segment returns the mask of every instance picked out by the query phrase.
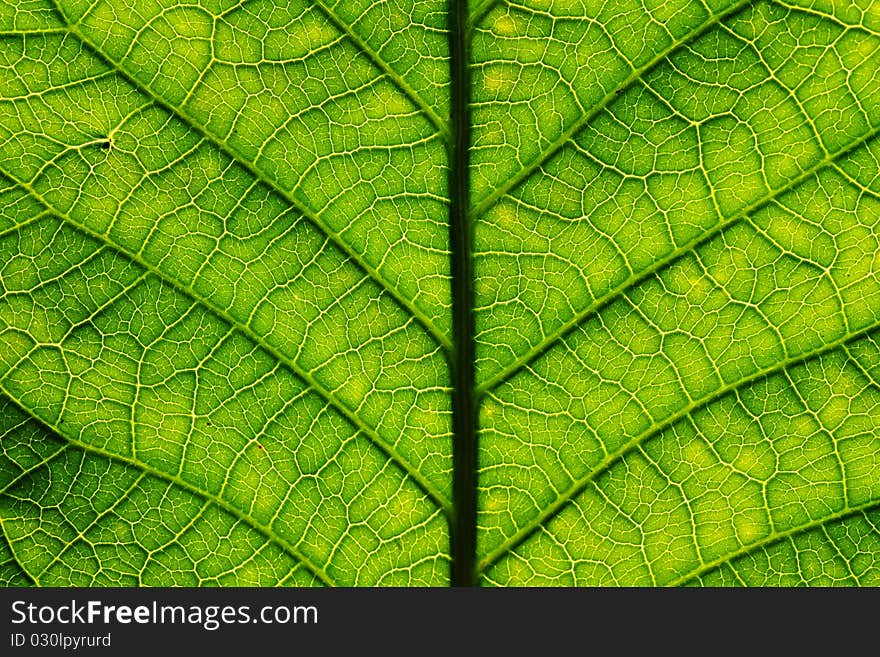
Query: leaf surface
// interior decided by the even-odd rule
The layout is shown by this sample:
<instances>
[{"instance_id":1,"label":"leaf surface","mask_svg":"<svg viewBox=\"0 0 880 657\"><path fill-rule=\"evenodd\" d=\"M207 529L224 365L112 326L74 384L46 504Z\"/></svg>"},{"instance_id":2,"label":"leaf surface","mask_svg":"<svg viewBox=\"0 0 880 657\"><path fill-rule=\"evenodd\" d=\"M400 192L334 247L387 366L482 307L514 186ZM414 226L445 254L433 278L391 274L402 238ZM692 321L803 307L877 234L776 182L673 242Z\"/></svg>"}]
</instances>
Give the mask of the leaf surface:
<instances>
[{"instance_id":1,"label":"leaf surface","mask_svg":"<svg viewBox=\"0 0 880 657\"><path fill-rule=\"evenodd\" d=\"M29 0L0 6L0 580L5 585L770 585L880 584L880 5L876 2L482 0L307 1Z\"/></svg>"}]
</instances>

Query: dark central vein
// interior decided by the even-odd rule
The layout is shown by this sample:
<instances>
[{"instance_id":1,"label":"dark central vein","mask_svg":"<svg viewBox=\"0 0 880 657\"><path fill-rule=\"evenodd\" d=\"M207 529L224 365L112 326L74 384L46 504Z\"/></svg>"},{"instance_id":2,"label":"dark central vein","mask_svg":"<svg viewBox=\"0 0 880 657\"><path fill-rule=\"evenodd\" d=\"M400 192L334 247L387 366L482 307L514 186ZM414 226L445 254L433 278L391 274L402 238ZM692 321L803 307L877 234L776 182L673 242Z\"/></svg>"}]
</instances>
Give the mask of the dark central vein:
<instances>
[{"instance_id":1,"label":"dark central vein","mask_svg":"<svg viewBox=\"0 0 880 657\"><path fill-rule=\"evenodd\" d=\"M451 95L451 135L449 155L450 235L454 348L450 362L453 391L452 396L453 432L453 498L455 510L450 530L451 552L451 582L453 586L474 586L476 577L477 413L474 390L475 372L474 323L472 312L474 296L471 255L472 247L472 229L469 212L470 95L471 89L467 27L467 0L449 0L449 32Z\"/></svg>"}]
</instances>

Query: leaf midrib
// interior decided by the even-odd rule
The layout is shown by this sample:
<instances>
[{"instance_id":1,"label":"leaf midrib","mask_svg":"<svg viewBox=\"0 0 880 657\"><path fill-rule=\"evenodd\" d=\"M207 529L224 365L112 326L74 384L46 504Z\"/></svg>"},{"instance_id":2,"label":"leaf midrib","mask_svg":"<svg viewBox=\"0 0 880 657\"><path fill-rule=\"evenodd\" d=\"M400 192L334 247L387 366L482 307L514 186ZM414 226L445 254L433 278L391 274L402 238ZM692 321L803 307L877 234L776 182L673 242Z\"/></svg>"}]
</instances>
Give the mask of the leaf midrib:
<instances>
[{"instance_id":1,"label":"leaf midrib","mask_svg":"<svg viewBox=\"0 0 880 657\"><path fill-rule=\"evenodd\" d=\"M453 137L449 154L449 191L451 199L449 217L451 292L453 307L453 331L455 350L449 367L452 385L453 471L453 497L455 513L450 524L451 569L450 582L452 586L470 587L477 584L476 562L477 553L479 422L478 400L475 394L476 369L474 304L475 298L472 255L473 247L473 223L470 211L471 89L470 42L468 28L468 0L451 0L449 16L449 39Z\"/></svg>"}]
</instances>

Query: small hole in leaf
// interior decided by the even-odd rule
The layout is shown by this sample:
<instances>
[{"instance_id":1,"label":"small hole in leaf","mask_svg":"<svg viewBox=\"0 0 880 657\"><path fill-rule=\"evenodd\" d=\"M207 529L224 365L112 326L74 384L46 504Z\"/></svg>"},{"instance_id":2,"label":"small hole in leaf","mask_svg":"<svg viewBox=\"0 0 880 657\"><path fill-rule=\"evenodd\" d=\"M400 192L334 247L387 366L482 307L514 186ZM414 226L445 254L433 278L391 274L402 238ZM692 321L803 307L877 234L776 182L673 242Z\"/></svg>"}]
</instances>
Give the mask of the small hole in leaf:
<instances>
[{"instance_id":1,"label":"small hole in leaf","mask_svg":"<svg viewBox=\"0 0 880 657\"><path fill-rule=\"evenodd\" d=\"M101 142L100 145L101 149L109 150L111 147L112 142L111 139L107 138L107 139Z\"/></svg>"}]
</instances>

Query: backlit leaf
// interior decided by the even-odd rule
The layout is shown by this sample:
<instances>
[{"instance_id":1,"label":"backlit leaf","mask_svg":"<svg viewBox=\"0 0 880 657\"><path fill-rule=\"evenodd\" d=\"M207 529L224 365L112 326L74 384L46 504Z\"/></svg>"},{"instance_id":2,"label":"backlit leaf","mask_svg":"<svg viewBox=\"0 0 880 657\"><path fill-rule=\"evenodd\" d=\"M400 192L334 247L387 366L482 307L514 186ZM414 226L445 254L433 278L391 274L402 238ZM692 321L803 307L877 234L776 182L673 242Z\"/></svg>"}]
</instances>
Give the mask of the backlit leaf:
<instances>
[{"instance_id":1,"label":"backlit leaf","mask_svg":"<svg viewBox=\"0 0 880 657\"><path fill-rule=\"evenodd\" d=\"M880 585L880 4L875 0L693 0L594 2L587 0L346 0L197 0L0 0L0 585Z\"/></svg>"}]
</instances>

